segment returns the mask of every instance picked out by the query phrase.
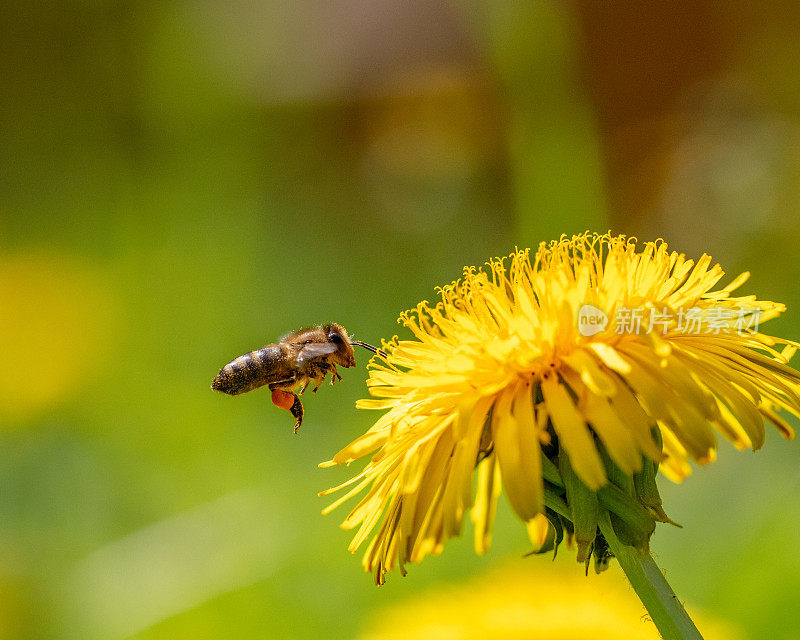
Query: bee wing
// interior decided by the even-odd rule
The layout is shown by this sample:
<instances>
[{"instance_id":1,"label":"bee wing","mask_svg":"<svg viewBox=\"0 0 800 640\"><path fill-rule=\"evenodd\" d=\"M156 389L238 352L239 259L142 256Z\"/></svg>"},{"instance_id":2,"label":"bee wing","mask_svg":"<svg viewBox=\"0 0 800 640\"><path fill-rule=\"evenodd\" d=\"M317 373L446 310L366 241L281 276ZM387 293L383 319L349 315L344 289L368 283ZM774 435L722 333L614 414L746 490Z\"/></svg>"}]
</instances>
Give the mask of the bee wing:
<instances>
[{"instance_id":1,"label":"bee wing","mask_svg":"<svg viewBox=\"0 0 800 640\"><path fill-rule=\"evenodd\" d=\"M323 343L313 343L305 345L301 348L297 360L299 365L315 358L333 353L338 349L338 345L324 341Z\"/></svg>"}]
</instances>

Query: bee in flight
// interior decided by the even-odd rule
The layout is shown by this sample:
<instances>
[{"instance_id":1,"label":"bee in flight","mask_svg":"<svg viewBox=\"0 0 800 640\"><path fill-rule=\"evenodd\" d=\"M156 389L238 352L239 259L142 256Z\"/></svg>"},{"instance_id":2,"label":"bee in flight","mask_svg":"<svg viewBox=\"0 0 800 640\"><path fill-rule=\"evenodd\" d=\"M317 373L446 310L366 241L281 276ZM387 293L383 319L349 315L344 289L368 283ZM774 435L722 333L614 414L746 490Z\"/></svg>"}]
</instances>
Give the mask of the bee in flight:
<instances>
[{"instance_id":1,"label":"bee in flight","mask_svg":"<svg viewBox=\"0 0 800 640\"><path fill-rule=\"evenodd\" d=\"M222 368L212 383L211 388L231 395L237 395L268 385L272 393L272 401L277 407L289 410L296 419L294 430L295 435L302 423L304 412L298 393L302 395L309 384L314 382L314 393L324 381L327 375L331 374L331 384L342 378L336 370L337 365L347 368L355 366L354 345L361 346L385 358L385 352L370 345L350 338L343 327L334 322L314 327L305 328L287 334L276 344L270 344L236 358Z\"/></svg>"}]
</instances>

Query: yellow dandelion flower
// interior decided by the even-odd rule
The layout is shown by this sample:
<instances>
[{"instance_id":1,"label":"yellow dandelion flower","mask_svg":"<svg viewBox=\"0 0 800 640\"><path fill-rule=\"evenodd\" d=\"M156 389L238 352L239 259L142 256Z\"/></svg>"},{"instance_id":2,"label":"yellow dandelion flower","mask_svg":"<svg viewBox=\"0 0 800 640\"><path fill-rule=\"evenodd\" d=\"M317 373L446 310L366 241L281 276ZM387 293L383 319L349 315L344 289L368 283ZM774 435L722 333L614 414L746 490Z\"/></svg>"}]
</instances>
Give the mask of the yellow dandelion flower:
<instances>
[{"instance_id":1,"label":"yellow dandelion flower","mask_svg":"<svg viewBox=\"0 0 800 640\"><path fill-rule=\"evenodd\" d=\"M714 460L719 433L740 449L762 447L765 419L790 439L794 432L778 410L800 416L800 374L786 364L799 344L760 333L758 326L786 309L782 304L731 295L748 277L743 274L721 289L713 289L725 273L705 255L695 262L655 241L638 248L635 239L589 233L541 245L532 259L528 249L489 262L486 269L465 268L462 278L437 291L442 299L433 306L425 301L399 318L417 339L385 342L386 358L373 358L367 383L373 398L359 401L359 408L388 410L370 429L321 466L342 465L373 453L365 468L348 482L321 494L352 487L325 512L367 489L342 526L358 529L350 548L354 551L372 535L363 562L380 584L386 571L440 552L447 538L459 535L467 512L475 524L475 547L479 553L488 549L498 494L503 490L517 515L525 522L532 542L540 550L555 548L564 536L576 540L580 562L594 555L597 569L603 569L610 554L597 526L607 513L621 542L645 550L656 521L668 522L654 483L657 468L676 482L690 473L689 461L704 464Z\"/></svg>"}]
</instances>

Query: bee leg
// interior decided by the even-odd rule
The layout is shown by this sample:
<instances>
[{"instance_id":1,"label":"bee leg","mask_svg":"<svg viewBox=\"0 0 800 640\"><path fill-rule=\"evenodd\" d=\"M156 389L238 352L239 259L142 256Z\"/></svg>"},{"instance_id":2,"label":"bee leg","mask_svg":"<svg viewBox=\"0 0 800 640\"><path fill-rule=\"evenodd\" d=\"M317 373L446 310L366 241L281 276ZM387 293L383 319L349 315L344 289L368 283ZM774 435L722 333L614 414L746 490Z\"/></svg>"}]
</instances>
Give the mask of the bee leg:
<instances>
[{"instance_id":1,"label":"bee leg","mask_svg":"<svg viewBox=\"0 0 800 640\"><path fill-rule=\"evenodd\" d=\"M304 413L303 406L299 397L294 393L294 401L290 409L291 414L296 418L296 423L294 429L294 434L298 434L297 433L302 423Z\"/></svg>"},{"instance_id":2,"label":"bee leg","mask_svg":"<svg viewBox=\"0 0 800 640\"><path fill-rule=\"evenodd\" d=\"M314 394L324 382L326 376L332 365L324 362L319 362L321 363L316 363L315 370L315 375L314 379L315 383L315 387L313 390Z\"/></svg>"},{"instance_id":3,"label":"bee leg","mask_svg":"<svg viewBox=\"0 0 800 640\"><path fill-rule=\"evenodd\" d=\"M289 410L292 415L297 419L294 429L295 435L302 423L304 411L302 403L298 395L290 391L270 385L272 396L272 401L277 407Z\"/></svg>"},{"instance_id":4,"label":"bee leg","mask_svg":"<svg viewBox=\"0 0 800 640\"><path fill-rule=\"evenodd\" d=\"M333 385L336 380L341 380L341 377L336 370L336 366L326 362L320 362L316 364L317 368L322 370L322 375L319 379L317 383L317 388L319 388L319 385L323 384L327 373L331 373L331 385ZM316 391L316 388L313 390Z\"/></svg>"},{"instance_id":5,"label":"bee leg","mask_svg":"<svg viewBox=\"0 0 800 640\"><path fill-rule=\"evenodd\" d=\"M299 391L299 395L303 395L303 394L306 389L308 385L308 381L305 381L301 387Z\"/></svg>"}]
</instances>

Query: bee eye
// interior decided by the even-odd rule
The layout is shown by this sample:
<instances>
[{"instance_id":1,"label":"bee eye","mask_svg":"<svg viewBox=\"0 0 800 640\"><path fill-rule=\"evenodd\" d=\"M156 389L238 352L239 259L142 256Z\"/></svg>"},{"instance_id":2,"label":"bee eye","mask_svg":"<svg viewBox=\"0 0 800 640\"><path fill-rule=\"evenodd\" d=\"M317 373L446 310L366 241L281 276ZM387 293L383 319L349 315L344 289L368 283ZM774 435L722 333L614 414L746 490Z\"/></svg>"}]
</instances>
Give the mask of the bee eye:
<instances>
[{"instance_id":1,"label":"bee eye","mask_svg":"<svg viewBox=\"0 0 800 640\"><path fill-rule=\"evenodd\" d=\"M337 343L341 342L341 337L338 333L332 332L328 334L328 339L330 342Z\"/></svg>"}]
</instances>

